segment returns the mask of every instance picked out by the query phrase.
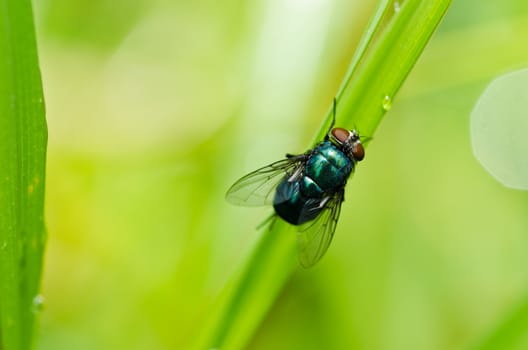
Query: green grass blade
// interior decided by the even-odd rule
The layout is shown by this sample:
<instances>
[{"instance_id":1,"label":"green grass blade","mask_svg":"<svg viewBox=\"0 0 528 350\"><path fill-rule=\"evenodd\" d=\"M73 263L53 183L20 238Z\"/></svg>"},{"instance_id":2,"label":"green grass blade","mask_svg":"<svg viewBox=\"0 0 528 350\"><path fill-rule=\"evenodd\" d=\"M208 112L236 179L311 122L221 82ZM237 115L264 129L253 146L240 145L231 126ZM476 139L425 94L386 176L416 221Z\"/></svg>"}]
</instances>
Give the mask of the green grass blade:
<instances>
[{"instance_id":1,"label":"green grass blade","mask_svg":"<svg viewBox=\"0 0 528 350\"><path fill-rule=\"evenodd\" d=\"M288 279L297 263L295 239L295 231L288 225L278 220L273 225L273 230L268 230L267 226L263 228L261 237L257 247L267 249L255 249L235 278L222 293L205 329L195 346L196 349L241 349L246 345L254 331ZM281 232L277 235L273 233Z\"/></svg>"},{"instance_id":2,"label":"green grass blade","mask_svg":"<svg viewBox=\"0 0 528 350\"><path fill-rule=\"evenodd\" d=\"M43 219L45 160L47 136L41 79L38 63L34 24L31 4L30 0L0 0L0 348L6 350L31 349L34 330L34 301L39 289L45 236L44 220Z\"/></svg>"},{"instance_id":3,"label":"green grass blade","mask_svg":"<svg viewBox=\"0 0 528 350\"><path fill-rule=\"evenodd\" d=\"M490 350L501 349L505 350L516 349L525 349L528 344L528 335L527 331L528 323L528 298L520 304L505 318L475 346L470 348L474 350Z\"/></svg>"},{"instance_id":4,"label":"green grass blade","mask_svg":"<svg viewBox=\"0 0 528 350\"><path fill-rule=\"evenodd\" d=\"M352 60L337 96L338 102L337 124L349 128L356 127L364 135L372 136L376 128L389 107L383 105L384 97L389 95L391 102L449 6L451 0L436 0L432 1L410 0L400 2L396 8L393 1L381 0ZM290 226L279 221L264 233L255 250L238 274L226 288L200 338L196 349L239 349L245 346L297 264L295 253L295 230ZM332 110L331 106L320 129L314 139L314 143L322 139L330 123Z\"/></svg>"},{"instance_id":5,"label":"green grass blade","mask_svg":"<svg viewBox=\"0 0 528 350\"><path fill-rule=\"evenodd\" d=\"M399 1L398 12L394 10L394 1L381 1L373 19L369 26L376 29L369 29L364 33L369 39L362 39L357 53L353 58L351 65L336 96L338 103L338 125L350 128L356 127L360 131L361 135L372 136L385 113L389 110L400 87L422 52L430 37L441 20L452 0L421 1L417 0ZM314 139L314 143L323 138L332 117L332 110L330 106L322 127Z\"/></svg>"}]
</instances>

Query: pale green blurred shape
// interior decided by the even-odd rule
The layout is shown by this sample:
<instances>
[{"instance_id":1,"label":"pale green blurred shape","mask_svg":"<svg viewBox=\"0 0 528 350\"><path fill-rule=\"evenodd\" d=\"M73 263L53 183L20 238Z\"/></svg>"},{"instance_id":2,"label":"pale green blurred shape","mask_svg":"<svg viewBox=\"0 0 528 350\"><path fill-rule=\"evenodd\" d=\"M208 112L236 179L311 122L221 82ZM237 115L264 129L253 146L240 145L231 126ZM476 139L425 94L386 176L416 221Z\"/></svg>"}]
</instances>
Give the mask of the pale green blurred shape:
<instances>
[{"instance_id":1,"label":"pale green blurred shape","mask_svg":"<svg viewBox=\"0 0 528 350\"><path fill-rule=\"evenodd\" d=\"M480 97L471 114L471 136L473 151L484 168L503 185L516 189L528 189L528 159L527 155L528 145L528 120L527 115L528 93L528 69L507 73L501 76L490 83Z\"/></svg>"},{"instance_id":2,"label":"pale green blurred shape","mask_svg":"<svg viewBox=\"0 0 528 350\"><path fill-rule=\"evenodd\" d=\"M47 104L50 140L48 164L47 213L49 236L43 290L47 302L42 315L39 349L184 349L198 331L226 281L250 251L257 237L255 228L270 210L231 207L223 200L225 190L240 175L282 157L284 153L303 151L327 110L375 2L272 1L124 2L46 0L36 4L40 52ZM463 349L482 339L528 294L528 223L526 194L505 189L488 176L472 155L469 136L469 113L489 79L527 63L528 5L523 1L490 2L467 1L454 3L369 146L367 156L349 184L334 242L323 260L312 270L298 270L252 341L250 349Z\"/></svg>"}]
</instances>

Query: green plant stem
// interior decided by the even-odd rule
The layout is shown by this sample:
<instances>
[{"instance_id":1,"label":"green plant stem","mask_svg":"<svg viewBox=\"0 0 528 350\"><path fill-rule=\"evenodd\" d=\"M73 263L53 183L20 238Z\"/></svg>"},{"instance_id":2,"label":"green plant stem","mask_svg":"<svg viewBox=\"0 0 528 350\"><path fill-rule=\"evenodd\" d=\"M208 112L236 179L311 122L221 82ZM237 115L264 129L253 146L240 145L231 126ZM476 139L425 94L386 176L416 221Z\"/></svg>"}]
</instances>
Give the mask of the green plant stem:
<instances>
[{"instance_id":1,"label":"green plant stem","mask_svg":"<svg viewBox=\"0 0 528 350\"><path fill-rule=\"evenodd\" d=\"M396 11L393 1L381 0L352 60L337 96L338 104L338 125L350 128L356 127L364 135L372 136L384 115L389 108L382 103L387 95L391 104L398 90L419 56L450 4L451 0L408 0L401 2ZM292 227L278 220L270 229L264 232L253 253L234 279L227 286L202 333L196 346L197 349L239 349L245 346L290 275L297 266L295 255L295 235ZM332 117L332 108L330 107L326 117L314 139L314 144L323 138Z\"/></svg>"},{"instance_id":2,"label":"green plant stem","mask_svg":"<svg viewBox=\"0 0 528 350\"><path fill-rule=\"evenodd\" d=\"M45 160L47 137L41 80L38 63L35 34L31 4L30 0L0 0L0 348L6 350L31 349L34 330L35 310L33 304L39 288L45 237L45 232L43 219Z\"/></svg>"}]
</instances>

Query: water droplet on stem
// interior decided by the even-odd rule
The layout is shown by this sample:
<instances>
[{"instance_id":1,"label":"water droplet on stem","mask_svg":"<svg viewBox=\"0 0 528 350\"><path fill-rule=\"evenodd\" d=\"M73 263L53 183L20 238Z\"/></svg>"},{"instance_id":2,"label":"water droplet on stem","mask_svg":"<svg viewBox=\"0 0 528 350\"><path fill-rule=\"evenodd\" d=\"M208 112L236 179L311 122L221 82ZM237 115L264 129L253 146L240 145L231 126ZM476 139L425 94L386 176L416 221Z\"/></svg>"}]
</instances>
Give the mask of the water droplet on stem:
<instances>
[{"instance_id":1,"label":"water droplet on stem","mask_svg":"<svg viewBox=\"0 0 528 350\"><path fill-rule=\"evenodd\" d=\"M44 309L45 299L43 295L39 294L40 295L36 295L33 299L33 302L32 309L34 313L36 313L40 312Z\"/></svg>"},{"instance_id":2,"label":"water droplet on stem","mask_svg":"<svg viewBox=\"0 0 528 350\"><path fill-rule=\"evenodd\" d=\"M385 96L383 99L382 103L382 107L385 111L389 111L391 109L392 105L392 98L391 100L390 96Z\"/></svg>"}]
</instances>

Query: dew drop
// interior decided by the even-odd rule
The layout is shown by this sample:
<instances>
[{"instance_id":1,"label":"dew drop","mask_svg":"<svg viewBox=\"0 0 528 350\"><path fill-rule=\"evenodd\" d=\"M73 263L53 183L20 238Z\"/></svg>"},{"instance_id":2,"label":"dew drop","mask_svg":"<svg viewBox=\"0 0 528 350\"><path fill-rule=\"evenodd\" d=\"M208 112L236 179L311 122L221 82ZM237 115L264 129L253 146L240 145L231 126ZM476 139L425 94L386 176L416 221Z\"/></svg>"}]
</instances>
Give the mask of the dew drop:
<instances>
[{"instance_id":1,"label":"dew drop","mask_svg":"<svg viewBox=\"0 0 528 350\"><path fill-rule=\"evenodd\" d=\"M399 1L395 1L397 2L394 2L394 9L395 13L399 13L401 8L400 5Z\"/></svg>"},{"instance_id":2,"label":"dew drop","mask_svg":"<svg viewBox=\"0 0 528 350\"><path fill-rule=\"evenodd\" d=\"M382 106L385 111L389 111L391 109L392 105L392 100L388 95L384 97L382 102Z\"/></svg>"},{"instance_id":3,"label":"dew drop","mask_svg":"<svg viewBox=\"0 0 528 350\"><path fill-rule=\"evenodd\" d=\"M33 298L32 312L37 313L41 312L44 309L45 299L43 295L39 294Z\"/></svg>"},{"instance_id":4,"label":"dew drop","mask_svg":"<svg viewBox=\"0 0 528 350\"><path fill-rule=\"evenodd\" d=\"M1 245L0 246L0 250L5 250L7 247L7 241L3 241Z\"/></svg>"}]
</instances>

